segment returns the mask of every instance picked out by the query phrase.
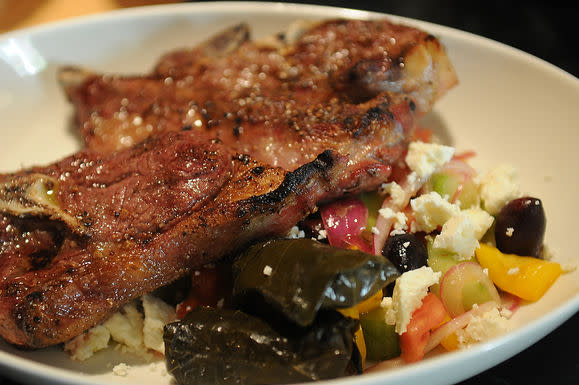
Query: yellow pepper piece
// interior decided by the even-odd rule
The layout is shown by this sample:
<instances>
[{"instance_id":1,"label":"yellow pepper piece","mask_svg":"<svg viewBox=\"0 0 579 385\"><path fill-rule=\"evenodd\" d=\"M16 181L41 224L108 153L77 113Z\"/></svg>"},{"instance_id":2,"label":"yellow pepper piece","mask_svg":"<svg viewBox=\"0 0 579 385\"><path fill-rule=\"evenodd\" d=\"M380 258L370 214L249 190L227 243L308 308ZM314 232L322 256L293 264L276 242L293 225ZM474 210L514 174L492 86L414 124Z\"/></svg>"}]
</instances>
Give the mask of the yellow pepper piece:
<instances>
[{"instance_id":1,"label":"yellow pepper piece","mask_svg":"<svg viewBox=\"0 0 579 385\"><path fill-rule=\"evenodd\" d=\"M355 306L347 308L337 308L336 310L342 314L343 316L348 317L354 319L358 319L360 318L358 308Z\"/></svg>"},{"instance_id":2,"label":"yellow pepper piece","mask_svg":"<svg viewBox=\"0 0 579 385\"><path fill-rule=\"evenodd\" d=\"M365 367L365 364L367 353L365 341L363 331L361 327L356 331L354 338L354 341L356 344L360 353L362 361L362 369L366 368Z\"/></svg>"},{"instance_id":3,"label":"yellow pepper piece","mask_svg":"<svg viewBox=\"0 0 579 385\"><path fill-rule=\"evenodd\" d=\"M448 351L457 350L459 346L459 343L458 338L456 332L449 335L442 340L440 344Z\"/></svg>"},{"instance_id":4,"label":"yellow pepper piece","mask_svg":"<svg viewBox=\"0 0 579 385\"><path fill-rule=\"evenodd\" d=\"M459 344L458 339L456 332L449 335L443 339L440 343L447 351L450 351L458 349ZM448 315L447 315L444 320L439 326L441 326L453 319Z\"/></svg>"},{"instance_id":5,"label":"yellow pepper piece","mask_svg":"<svg viewBox=\"0 0 579 385\"><path fill-rule=\"evenodd\" d=\"M501 252L496 248L482 243L479 248L475 251L476 258L482 267L488 269L489 276L496 285L503 290L526 300L533 301L540 299L549 288L562 273L562 268L558 263L547 261L532 257L509 254L505 254Z\"/></svg>"},{"instance_id":6,"label":"yellow pepper piece","mask_svg":"<svg viewBox=\"0 0 579 385\"><path fill-rule=\"evenodd\" d=\"M382 301L383 295L382 290L378 290L374 295L359 303L356 306L360 314L361 313L366 313L379 307Z\"/></svg>"},{"instance_id":7,"label":"yellow pepper piece","mask_svg":"<svg viewBox=\"0 0 579 385\"><path fill-rule=\"evenodd\" d=\"M365 366L365 362L367 354L366 346L362 328L361 327L355 332L354 340L360 353L362 360L362 368L366 367ZM358 310L357 306L346 308L341 308L335 309L339 312L346 317L356 319L360 319L360 314Z\"/></svg>"}]
</instances>

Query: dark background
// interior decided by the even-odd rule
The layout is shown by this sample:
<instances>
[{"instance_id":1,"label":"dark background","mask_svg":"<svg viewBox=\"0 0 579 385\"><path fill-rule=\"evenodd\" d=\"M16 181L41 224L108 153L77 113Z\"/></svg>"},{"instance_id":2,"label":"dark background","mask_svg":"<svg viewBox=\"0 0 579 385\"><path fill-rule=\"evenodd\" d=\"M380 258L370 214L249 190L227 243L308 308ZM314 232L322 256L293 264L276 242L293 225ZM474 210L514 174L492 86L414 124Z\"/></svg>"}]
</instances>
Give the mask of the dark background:
<instances>
[{"instance_id":1,"label":"dark background","mask_svg":"<svg viewBox=\"0 0 579 385\"><path fill-rule=\"evenodd\" d=\"M555 65L577 77L579 73L579 33L577 29L579 22L579 6L574 1L496 1L474 2L451 0L413 0L349 1L297 1L293 3L311 3L369 10L404 16L447 26L479 35L504 43L536 56ZM463 385L579 385L579 356L578 352L579 334L579 315L576 315L546 337L526 350L493 368L461 383ZM21 385L4 378L0 375L0 385Z\"/></svg>"}]
</instances>

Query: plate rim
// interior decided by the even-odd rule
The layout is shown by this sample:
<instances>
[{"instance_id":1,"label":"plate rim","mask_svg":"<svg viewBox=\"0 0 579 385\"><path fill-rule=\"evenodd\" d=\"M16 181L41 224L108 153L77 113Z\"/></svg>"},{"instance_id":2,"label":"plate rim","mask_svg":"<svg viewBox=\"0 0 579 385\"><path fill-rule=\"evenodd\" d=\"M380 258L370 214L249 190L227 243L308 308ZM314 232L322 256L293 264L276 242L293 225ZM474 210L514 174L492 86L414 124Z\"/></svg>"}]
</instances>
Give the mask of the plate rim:
<instances>
[{"instance_id":1,"label":"plate rim","mask_svg":"<svg viewBox=\"0 0 579 385\"><path fill-rule=\"evenodd\" d=\"M228 12L248 11L254 14L267 14L283 12L302 14L309 11L312 16L321 17L329 15L333 17L364 18L387 17L395 21L415 26L471 43L475 43L508 55L518 55L531 64L559 77L579 90L579 79L562 69L542 59L516 48L489 38L458 29L417 19L409 18L386 13L323 5L290 3L229 1L221 2L183 3L140 6L75 17L11 31L0 34L0 40L26 37L53 32L54 30L79 28L88 24L97 24L144 17L170 17L182 12L185 16L195 12L202 13L223 11ZM393 371L370 373L352 378L346 377L323 381L324 383L368 385L378 380L391 379L407 379L420 369L427 371L457 361L466 361L481 354L496 354L508 342L514 340L521 341L522 348L512 354L506 353L493 364L485 366L467 376L458 376L453 380L458 381L481 372L525 349L551 332L579 311L579 291L575 296L556 308L556 312L550 313L519 327L512 333L458 352L451 352ZM83 384L88 385L105 384L88 375L11 354L0 349L0 367L8 369L8 375L12 377L14 373L23 374L38 380L58 381L59 384ZM543 330L538 337L535 330L540 327ZM40 368L42 373L34 371Z\"/></svg>"}]
</instances>

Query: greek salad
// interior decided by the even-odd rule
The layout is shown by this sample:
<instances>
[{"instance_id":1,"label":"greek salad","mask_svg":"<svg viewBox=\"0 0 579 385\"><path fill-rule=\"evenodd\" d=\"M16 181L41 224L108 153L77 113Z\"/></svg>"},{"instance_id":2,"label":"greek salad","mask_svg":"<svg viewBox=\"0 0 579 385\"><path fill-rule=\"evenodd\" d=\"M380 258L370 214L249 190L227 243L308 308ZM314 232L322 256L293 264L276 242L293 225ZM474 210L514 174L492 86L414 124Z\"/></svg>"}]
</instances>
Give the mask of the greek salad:
<instances>
[{"instance_id":1,"label":"greek salad","mask_svg":"<svg viewBox=\"0 0 579 385\"><path fill-rule=\"evenodd\" d=\"M540 198L521 194L516 168L502 164L481 174L468 164L474 153L457 154L454 148L433 142L428 131L420 130L419 135L409 146L404 160L393 168L390 180L377 191L351 196L325 205L294 228L286 238L264 241L221 263L196 270L182 287L155 293L127 306L105 323L66 344L65 348L75 359L86 359L113 340L133 351L141 349L163 356L168 370L181 384L292 383L357 374L422 360L427 353L438 347L452 352L509 332L511 315L527 301L538 301L564 271L561 265L550 260L544 244L546 221L545 211Z\"/></svg>"}]
</instances>

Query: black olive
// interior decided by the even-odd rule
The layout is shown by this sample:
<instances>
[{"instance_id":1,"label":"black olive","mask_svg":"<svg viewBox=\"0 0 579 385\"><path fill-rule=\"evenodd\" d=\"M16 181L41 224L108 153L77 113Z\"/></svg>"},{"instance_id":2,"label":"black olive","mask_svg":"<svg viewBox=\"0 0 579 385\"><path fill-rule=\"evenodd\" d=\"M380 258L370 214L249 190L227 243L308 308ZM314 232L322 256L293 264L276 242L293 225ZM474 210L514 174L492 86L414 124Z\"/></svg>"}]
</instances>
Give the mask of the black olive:
<instances>
[{"instance_id":1,"label":"black olive","mask_svg":"<svg viewBox=\"0 0 579 385\"><path fill-rule=\"evenodd\" d=\"M327 238L320 235L320 231L324 230L324 225L320 215L319 211L310 215L298 224L299 229L304 231L305 235L305 238L312 238L317 240L323 243L328 243Z\"/></svg>"},{"instance_id":2,"label":"black olive","mask_svg":"<svg viewBox=\"0 0 579 385\"><path fill-rule=\"evenodd\" d=\"M546 218L541 200L533 197L523 197L511 201L504 206L499 213L496 220L495 233L496 244L498 249L504 253L526 256L540 257L542 250L546 224Z\"/></svg>"},{"instance_id":3,"label":"black olive","mask_svg":"<svg viewBox=\"0 0 579 385\"><path fill-rule=\"evenodd\" d=\"M413 234L399 234L389 237L383 249L382 254L390 260L397 268L401 273L419 268L426 265L428 256L426 247L422 240Z\"/></svg>"}]
</instances>

